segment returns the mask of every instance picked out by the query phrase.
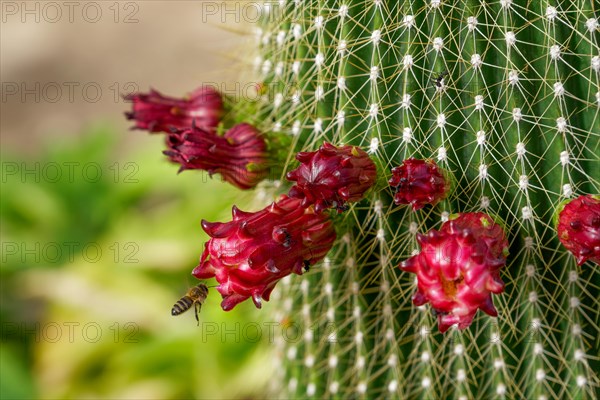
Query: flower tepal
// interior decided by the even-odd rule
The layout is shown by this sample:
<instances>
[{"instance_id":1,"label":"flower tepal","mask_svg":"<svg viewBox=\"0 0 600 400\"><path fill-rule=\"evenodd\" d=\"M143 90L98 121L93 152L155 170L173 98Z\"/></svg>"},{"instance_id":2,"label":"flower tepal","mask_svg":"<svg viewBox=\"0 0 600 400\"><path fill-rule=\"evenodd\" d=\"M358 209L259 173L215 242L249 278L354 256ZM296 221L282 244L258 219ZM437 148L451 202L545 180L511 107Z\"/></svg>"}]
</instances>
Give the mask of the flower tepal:
<instances>
[{"instance_id":1,"label":"flower tepal","mask_svg":"<svg viewBox=\"0 0 600 400\"><path fill-rule=\"evenodd\" d=\"M600 264L600 196L586 195L577 198L569 202L559 211L558 226L557 228L559 239L564 246L576 257L577 264L581 265L587 261L591 261Z\"/></svg>"},{"instance_id":2,"label":"flower tepal","mask_svg":"<svg viewBox=\"0 0 600 400\"><path fill-rule=\"evenodd\" d=\"M445 198L450 188L449 181L439 166L432 160L426 160L410 158L403 161L402 165L392 169L392 177L388 182L395 190L394 201L397 205L404 204L411 204L414 211L422 208L425 204L430 204L434 205L441 200Z\"/></svg>"},{"instance_id":3,"label":"flower tepal","mask_svg":"<svg viewBox=\"0 0 600 400\"><path fill-rule=\"evenodd\" d=\"M132 101L132 111L125 113L127 119L135 121L134 129L148 130L150 132L171 132L172 128L179 129L185 129L191 127L193 120L198 127L207 130L214 131L220 121L223 114L223 102L221 94L212 87L204 86L197 89L186 98L177 98L166 96L153 89L148 93L136 93L125 96L126 100Z\"/></svg>"},{"instance_id":4,"label":"flower tepal","mask_svg":"<svg viewBox=\"0 0 600 400\"><path fill-rule=\"evenodd\" d=\"M297 160L301 163L299 167L287 174L287 179L297 182L289 192L291 197L303 199L303 207L314 203L317 213L330 207L334 207L340 212L345 209L347 203L361 200L367 190L371 188L375 182L377 173L375 165L366 152L355 146L349 145L338 147L326 142L315 152L301 152L296 155Z\"/></svg>"},{"instance_id":5,"label":"flower tepal","mask_svg":"<svg viewBox=\"0 0 600 400\"><path fill-rule=\"evenodd\" d=\"M168 150L164 152L171 160L181 165L180 171L191 169L200 169L208 171L211 175L215 173L221 174L224 180L242 189L248 189L253 187L268 175L268 158L265 141L259 131L251 125L243 123L230 128L222 137L194 126L189 129L174 132L169 135L167 140Z\"/></svg>"},{"instance_id":6,"label":"flower tepal","mask_svg":"<svg viewBox=\"0 0 600 400\"><path fill-rule=\"evenodd\" d=\"M417 290L413 297L413 303L418 306L429 302L437 314L439 331L444 332L451 326L457 324L460 330L469 327L478 309L492 316L498 315L490 295L503 292L504 286L498 271L505 265L508 252L508 242L501 226L497 224L486 214L477 212L460 214L444 223L439 231L431 229L426 235L416 234L421 248L419 253L400 264L401 270L417 274Z\"/></svg>"},{"instance_id":7,"label":"flower tepal","mask_svg":"<svg viewBox=\"0 0 600 400\"><path fill-rule=\"evenodd\" d=\"M211 238L206 244L199 265L191 272L197 279L207 279L215 276L219 283L218 290L224 298L221 304L223 310L228 311L241 302L251 297L256 307L260 308L263 299L268 301L272 290L280 279L292 273L301 275L305 267L314 264L323 259L332 246L336 236L332 223L328 215L314 212L312 207L305 208L301 207L301 200L283 196L278 200L259 212L242 212L234 206L232 211L233 221L221 223L202 222L203 228Z\"/></svg>"}]
</instances>

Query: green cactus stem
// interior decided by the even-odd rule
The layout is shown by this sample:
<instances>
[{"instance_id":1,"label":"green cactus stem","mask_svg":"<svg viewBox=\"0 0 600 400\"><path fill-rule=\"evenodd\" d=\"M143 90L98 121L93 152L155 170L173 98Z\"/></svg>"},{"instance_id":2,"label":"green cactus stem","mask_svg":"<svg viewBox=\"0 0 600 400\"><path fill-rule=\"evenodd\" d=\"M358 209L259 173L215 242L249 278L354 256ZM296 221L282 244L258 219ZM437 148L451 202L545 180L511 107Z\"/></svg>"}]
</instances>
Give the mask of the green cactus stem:
<instances>
[{"instance_id":1,"label":"green cactus stem","mask_svg":"<svg viewBox=\"0 0 600 400\"><path fill-rule=\"evenodd\" d=\"M391 178L391 169L407 158L433 159L454 177L453 191L441 202L416 211L393 203L393 190L384 183L337 218L338 242L324 262L312 267L307 275L291 277L274 292L274 316L302 327L303 336L296 342L280 336L276 346L281 365L273 393L286 398L596 399L599 391L600 313L600 267L590 262L578 267L574 257L559 244L552 218L561 201L581 195L600 193L600 26L597 4L592 1L502 1L282 0L268 3L257 29L256 77L266 86L266 93L256 105L255 121L262 131L291 137L291 144L282 176L297 166L293 155L298 151L314 151L324 142L356 145L369 152L384 182ZM510 245L508 261L500 276L506 284L504 293L493 296L498 315L495 319L479 311L469 329L439 333L431 306L414 306L411 300L416 288L414 275L400 271L396 266L419 250L415 234L438 228L453 213L484 212L503 223Z\"/></svg>"}]
</instances>

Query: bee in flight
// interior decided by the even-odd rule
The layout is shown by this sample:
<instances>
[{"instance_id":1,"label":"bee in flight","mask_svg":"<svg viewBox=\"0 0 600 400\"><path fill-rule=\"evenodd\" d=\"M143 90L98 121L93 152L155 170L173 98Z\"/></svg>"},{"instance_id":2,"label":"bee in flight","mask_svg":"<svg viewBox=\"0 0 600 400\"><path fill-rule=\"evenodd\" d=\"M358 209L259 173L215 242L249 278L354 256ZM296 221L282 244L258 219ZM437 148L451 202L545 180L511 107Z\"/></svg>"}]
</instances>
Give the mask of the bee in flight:
<instances>
[{"instance_id":1,"label":"bee in flight","mask_svg":"<svg viewBox=\"0 0 600 400\"><path fill-rule=\"evenodd\" d=\"M201 309L202 304L206 300L208 293L208 287L203 283L201 283L189 289L185 295L175 303L171 311L172 316L176 316L181 314L188 310L194 305L195 309L195 316L199 326L199 320L198 315Z\"/></svg>"}]
</instances>

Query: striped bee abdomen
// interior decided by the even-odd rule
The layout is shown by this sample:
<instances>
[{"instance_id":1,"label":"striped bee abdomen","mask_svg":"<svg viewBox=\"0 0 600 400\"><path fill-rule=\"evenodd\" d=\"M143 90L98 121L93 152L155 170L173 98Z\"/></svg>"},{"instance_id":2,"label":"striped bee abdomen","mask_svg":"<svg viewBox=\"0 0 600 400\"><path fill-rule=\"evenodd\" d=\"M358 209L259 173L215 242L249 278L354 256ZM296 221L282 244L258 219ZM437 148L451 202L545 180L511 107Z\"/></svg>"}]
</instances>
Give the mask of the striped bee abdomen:
<instances>
[{"instance_id":1,"label":"striped bee abdomen","mask_svg":"<svg viewBox=\"0 0 600 400\"><path fill-rule=\"evenodd\" d=\"M187 296L185 296L176 302L171 311L171 314L174 316L179 315L186 311L190 309L194 302L191 297Z\"/></svg>"}]
</instances>

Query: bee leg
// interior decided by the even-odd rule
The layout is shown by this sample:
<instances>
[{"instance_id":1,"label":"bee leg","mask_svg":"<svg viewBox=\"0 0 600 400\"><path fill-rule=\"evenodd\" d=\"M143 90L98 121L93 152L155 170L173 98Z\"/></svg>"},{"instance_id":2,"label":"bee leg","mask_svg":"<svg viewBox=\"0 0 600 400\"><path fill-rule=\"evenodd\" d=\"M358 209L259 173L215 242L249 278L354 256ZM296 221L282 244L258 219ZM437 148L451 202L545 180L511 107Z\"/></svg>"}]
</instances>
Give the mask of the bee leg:
<instances>
[{"instance_id":1,"label":"bee leg","mask_svg":"<svg viewBox=\"0 0 600 400\"><path fill-rule=\"evenodd\" d=\"M195 304L195 317L197 321L197 326L199 326L199 319L198 315L200 311L201 306L202 305L197 302Z\"/></svg>"}]
</instances>

